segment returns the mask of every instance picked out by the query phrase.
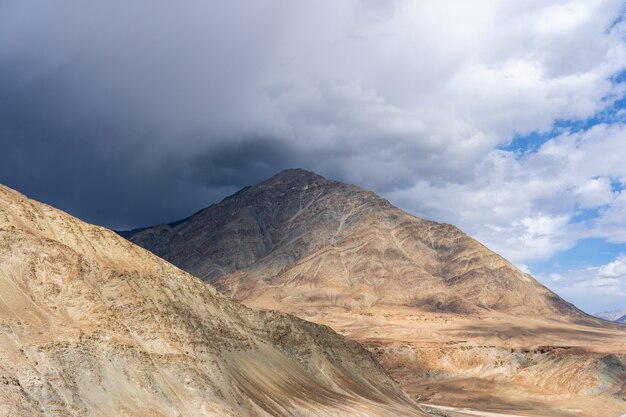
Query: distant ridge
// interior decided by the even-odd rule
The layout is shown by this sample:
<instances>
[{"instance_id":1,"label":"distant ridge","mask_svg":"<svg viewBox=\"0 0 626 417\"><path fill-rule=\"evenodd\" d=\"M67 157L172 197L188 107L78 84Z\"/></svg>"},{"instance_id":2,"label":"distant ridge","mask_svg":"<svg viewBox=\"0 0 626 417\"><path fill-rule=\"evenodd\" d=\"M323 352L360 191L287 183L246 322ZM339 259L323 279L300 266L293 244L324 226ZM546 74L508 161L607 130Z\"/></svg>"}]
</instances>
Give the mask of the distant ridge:
<instances>
[{"instance_id":1,"label":"distant ridge","mask_svg":"<svg viewBox=\"0 0 626 417\"><path fill-rule=\"evenodd\" d=\"M620 322L624 322L626 314L626 308L622 308L624 309L620 309L609 311L595 313L594 316L598 317L602 319L611 321Z\"/></svg>"}]
</instances>

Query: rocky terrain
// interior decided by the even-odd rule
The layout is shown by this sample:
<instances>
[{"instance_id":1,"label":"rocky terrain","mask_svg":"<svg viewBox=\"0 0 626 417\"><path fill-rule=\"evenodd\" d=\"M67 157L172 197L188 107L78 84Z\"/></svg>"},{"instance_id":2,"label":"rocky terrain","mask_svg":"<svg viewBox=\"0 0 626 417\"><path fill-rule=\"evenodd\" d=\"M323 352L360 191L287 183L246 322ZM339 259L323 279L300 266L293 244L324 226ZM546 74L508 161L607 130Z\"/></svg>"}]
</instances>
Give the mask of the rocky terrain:
<instances>
[{"instance_id":1,"label":"rocky terrain","mask_svg":"<svg viewBox=\"0 0 626 417\"><path fill-rule=\"evenodd\" d=\"M208 285L104 228L90 225L46 205L32 201L12 190L0 185L0 417L67 416L173 416L425 416L364 348L327 328L279 312L255 311L228 299Z\"/></svg>"},{"instance_id":2,"label":"rocky terrain","mask_svg":"<svg viewBox=\"0 0 626 417\"><path fill-rule=\"evenodd\" d=\"M214 285L224 293L251 306L286 311L315 322L325 324L365 345L416 400L435 406L468 407L494 413L504 412L528 416L621 416L626 410L624 383L626 379L626 328L588 316L455 227L412 217L373 193L301 170L287 170L260 184L249 187L179 222L121 233L125 237Z\"/></svg>"},{"instance_id":3,"label":"rocky terrain","mask_svg":"<svg viewBox=\"0 0 626 417\"><path fill-rule=\"evenodd\" d=\"M496 311L540 317L570 317L577 320L594 320L453 226L415 218L392 206L388 201L357 187L326 179L303 170L288 170L254 187L248 188L182 221L124 234L132 241L189 272L216 285L225 293L241 300L250 301L267 297L283 304L310 304L332 306L356 310L379 305L409 306L423 311L465 313Z\"/></svg>"}]
</instances>

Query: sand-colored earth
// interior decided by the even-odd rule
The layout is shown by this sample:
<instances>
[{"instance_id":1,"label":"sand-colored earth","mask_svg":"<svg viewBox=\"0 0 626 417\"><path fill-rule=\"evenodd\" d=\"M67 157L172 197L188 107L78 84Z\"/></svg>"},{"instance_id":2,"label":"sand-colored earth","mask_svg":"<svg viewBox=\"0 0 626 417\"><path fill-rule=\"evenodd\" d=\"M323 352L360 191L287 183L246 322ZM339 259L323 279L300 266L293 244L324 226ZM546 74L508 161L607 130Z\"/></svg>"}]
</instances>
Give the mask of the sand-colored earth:
<instances>
[{"instance_id":1,"label":"sand-colored earth","mask_svg":"<svg viewBox=\"0 0 626 417\"><path fill-rule=\"evenodd\" d=\"M409 215L373 193L301 170L287 170L261 183L245 189L179 222L123 233L126 237L195 275L215 284L220 291L250 306L284 311L329 327L362 343L417 401L452 407L529 416L564 416L619 417L626 412L624 385L626 378L626 326L613 325L585 314L495 253L451 225L432 222Z\"/></svg>"},{"instance_id":2,"label":"sand-colored earth","mask_svg":"<svg viewBox=\"0 0 626 417\"><path fill-rule=\"evenodd\" d=\"M0 185L0 417L107 417L348 416L425 416L368 352L357 343L321 326L278 312L254 311L227 298L210 286L108 230L88 224Z\"/></svg>"},{"instance_id":3,"label":"sand-colored earth","mask_svg":"<svg viewBox=\"0 0 626 417\"><path fill-rule=\"evenodd\" d=\"M371 351L380 362L417 402L421 402L494 413L549 417L571 416L618 417L626 412L624 384L626 380L626 339L621 328L608 324L605 328L536 319L517 318L505 315L494 315L479 319L460 315L417 313L411 309L381 306L361 313L328 308L321 314L310 308L294 309L293 313L309 320L326 324L343 334L360 342Z\"/></svg>"}]
</instances>

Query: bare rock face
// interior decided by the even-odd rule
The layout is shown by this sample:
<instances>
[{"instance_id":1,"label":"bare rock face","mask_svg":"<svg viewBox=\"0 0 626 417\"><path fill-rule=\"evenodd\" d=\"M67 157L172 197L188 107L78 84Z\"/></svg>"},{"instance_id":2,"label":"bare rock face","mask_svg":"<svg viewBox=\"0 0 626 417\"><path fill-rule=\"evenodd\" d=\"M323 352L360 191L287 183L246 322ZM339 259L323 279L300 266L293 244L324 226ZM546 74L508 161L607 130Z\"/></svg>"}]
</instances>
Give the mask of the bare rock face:
<instances>
[{"instance_id":1,"label":"bare rock face","mask_svg":"<svg viewBox=\"0 0 626 417\"><path fill-rule=\"evenodd\" d=\"M219 203L176 223L126 233L126 237L185 270L218 286L221 291L239 300L250 302L259 298L272 298L282 304L309 304L333 306L354 310L380 305L406 306L429 312L476 313L483 311L496 311L536 317L568 317L584 320L587 316L530 277L453 226L424 220L409 215L373 193L301 170L287 170L256 186L246 188Z\"/></svg>"},{"instance_id":2,"label":"bare rock face","mask_svg":"<svg viewBox=\"0 0 626 417\"><path fill-rule=\"evenodd\" d=\"M414 416L424 415L362 346L325 328L282 313L254 311L224 297L208 285L103 228L90 225L46 205L38 203L0 185L0 417L67 416Z\"/></svg>"},{"instance_id":3,"label":"bare rock face","mask_svg":"<svg viewBox=\"0 0 626 417\"><path fill-rule=\"evenodd\" d=\"M177 223L121 233L127 238L214 285L222 292L251 306L284 311L330 327L362 343L414 398L431 406L435 404L528 416L619 416L626 411L626 332L623 326L608 323L587 315L455 227L412 217L373 193L302 170L287 170L253 187L249 187Z\"/></svg>"}]
</instances>

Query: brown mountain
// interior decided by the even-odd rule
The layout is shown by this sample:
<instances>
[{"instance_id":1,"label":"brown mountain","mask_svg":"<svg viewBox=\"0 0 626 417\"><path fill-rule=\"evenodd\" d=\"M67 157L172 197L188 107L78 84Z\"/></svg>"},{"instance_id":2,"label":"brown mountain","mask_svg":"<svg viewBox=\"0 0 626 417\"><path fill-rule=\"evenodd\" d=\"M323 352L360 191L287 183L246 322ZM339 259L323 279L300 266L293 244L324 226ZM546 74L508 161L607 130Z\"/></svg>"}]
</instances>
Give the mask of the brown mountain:
<instances>
[{"instance_id":1,"label":"brown mountain","mask_svg":"<svg viewBox=\"0 0 626 417\"><path fill-rule=\"evenodd\" d=\"M282 313L254 311L224 297L208 285L102 227L92 226L46 205L30 200L14 191L0 185L0 416L150 416L413 416L424 415L361 346L325 328Z\"/></svg>"},{"instance_id":2,"label":"brown mountain","mask_svg":"<svg viewBox=\"0 0 626 417\"><path fill-rule=\"evenodd\" d=\"M572 416L577 415L617 416L626 411L622 388L626 375L626 339L623 327L607 324L577 309L454 226L432 222L409 215L373 193L302 170L287 170L253 187L248 187L182 221L123 233L127 238L191 273L211 283L226 294L251 306L282 310L331 327L363 343L411 394L422 401L459 406L471 404L493 411L522 411L528 415Z\"/></svg>"},{"instance_id":3,"label":"brown mountain","mask_svg":"<svg viewBox=\"0 0 626 417\"><path fill-rule=\"evenodd\" d=\"M283 303L299 305L303 303L359 309L380 305L408 306L418 310L463 313L494 311L537 317L569 317L582 320L589 319L586 315L488 249L453 226L424 220L408 215L379 196L355 186L333 181L303 170L287 170L253 187L246 188L222 201L179 222L146 229L125 235L132 241L198 277L215 284L224 292L240 300L249 301L269 297Z\"/></svg>"}]
</instances>

